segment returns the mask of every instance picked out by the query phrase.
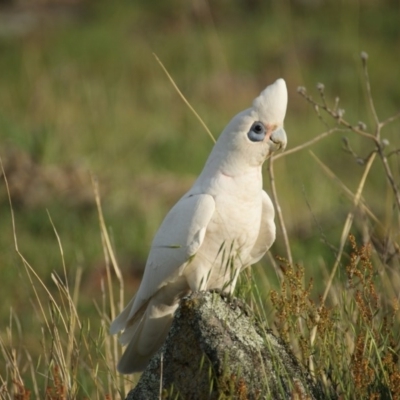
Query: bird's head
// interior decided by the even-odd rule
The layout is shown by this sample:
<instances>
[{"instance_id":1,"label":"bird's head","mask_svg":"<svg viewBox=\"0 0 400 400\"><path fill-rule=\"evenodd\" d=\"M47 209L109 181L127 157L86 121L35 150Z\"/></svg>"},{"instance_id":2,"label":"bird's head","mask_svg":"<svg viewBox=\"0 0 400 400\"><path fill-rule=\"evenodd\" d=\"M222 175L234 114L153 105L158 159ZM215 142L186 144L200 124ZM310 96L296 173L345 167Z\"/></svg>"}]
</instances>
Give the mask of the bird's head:
<instances>
[{"instance_id":1,"label":"bird's head","mask_svg":"<svg viewBox=\"0 0 400 400\"><path fill-rule=\"evenodd\" d=\"M226 162L230 162L233 168L243 168L247 165L251 167L259 166L275 151L284 149L287 143L287 139L283 124L287 106L287 89L284 79L279 79L262 91L260 95L253 101L252 107L236 115L228 124L220 136L215 146L218 153L223 154L225 153L227 157Z\"/></svg>"}]
</instances>

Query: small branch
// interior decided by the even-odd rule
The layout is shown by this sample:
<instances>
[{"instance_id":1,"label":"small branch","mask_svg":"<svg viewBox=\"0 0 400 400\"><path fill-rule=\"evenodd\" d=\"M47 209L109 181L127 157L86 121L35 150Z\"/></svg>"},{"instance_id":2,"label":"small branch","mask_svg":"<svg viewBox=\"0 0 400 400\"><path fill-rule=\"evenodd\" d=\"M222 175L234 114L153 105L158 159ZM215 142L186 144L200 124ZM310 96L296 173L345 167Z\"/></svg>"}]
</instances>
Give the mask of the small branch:
<instances>
[{"instance_id":1,"label":"small branch","mask_svg":"<svg viewBox=\"0 0 400 400\"><path fill-rule=\"evenodd\" d=\"M347 138L343 137L343 150L347 153L351 155L359 165L365 165L373 153L374 153L378 152L378 148L373 150L365 157L364 158L359 156L351 147L349 142Z\"/></svg>"},{"instance_id":2,"label":"small branch","mask_svg":"<svg viewBox=\"0 0 400 400\"><path fill-rule=\"evenodd\" d=\"M319 91L322 102L325 107L328 107L326 101L324 90L325 88L324 84L320 83L318 83L317 86L318 91Z\"/></svg>"},{"instance_id":3,"label":"small branch","mask_svg":"<svg viewBox=\"0 0 400 400\"><path fill-rule=\"evenodd\" d=\"M376 138L379 139L380 133L380 124L379 120L373 100L371 88L369 76L368 69L367 65L368 55L365 51L361 52L361 56L366 85L367 95L368 102L376 125Z\"/></svg>"},{"instance_id":4,"label":"small branch","mask_svg":"<svg viewBox=\"0 0 400 400\"><path fill-rule=\"evenodd\" d=\"M345 120L341 119L338 122L347 128L360 135L370 139L374 141L375 142L377 141L375 137L375 136L360 129L353 126Z\"/></svg>"},{"instance_id":5,"label":"small branch","mask_svg":"<svg viewBox=\"0 0 400 400\"><path fill-rule=\"evenodd\" d=\"M395 121L395 120L400 118L400 110L399 112L391 117L388 118L384 121L380 123L380 126L383 127L392 122Z\"/></svg>"},{"instance_id":6,"label":"small branch","mask_svg":"<svg viewBox=\"0 0 400 400\"><path fill-rule=\"evenodd\" d=\"M335 132L345 132L349 130L347 129L343 129L336 127L334 127L327 131L320 134L314 138L306 142L287 151L278 154L274 156L274 160L281 158L299 151L304 149L314 144Z\"/></svg>"},{"instance_id":7,"label":"small branch","mask_svg":"<svg viewBox=\"0 0 400 400\"><path fill-rule=\"evenodd\" d=\"M386 157L387 158L388 158L395 154L399 154L400 153L400 149L395 149L397 150L394 150L388 153Z\"/></svg>"},{"instance_id":8,"label":"small branch","mask_svg":"<svg viewBox=\"0 0 400 400\"><path fill-rule=\"evenodd\" d=\"M378 152L382 161L385 171L388 180L391 186L395 196L398 209L400 210L400 193L392 174L387 158L384 154L383 151L382 146L378 146Z\"/></svg>"},{"instance_id":9,"label":"small branch","mask_svg":"<svg viewBox=\"0 0 400 400\"><path fill-rule=\"evenodd\" d=\"M275 204L276 213L277 213L283 236L287 255L288 260L290 264L293 264L293 261L290 247L289 240L283 217L281 208L278 199L275 183L273 164L273 160L275 159L271 156L268 163L268 168L270 179L272 194L273 199Z\"/></svg>"},{"instance_id":10,"label":"small branch","mask_svg":"<svg viewBox=\"0 0 400 400\"><path fill-rule=\"evenodd\" d=\"M387 158L384 154L382 145L380 142L380 134L382 127L400 117L400 112L382 122L380 122L376 111L372 95L370 82L367 65L368 54L362 51L361 56L362 60L367 92L367 98L375 121L376 127L376 132L375 136L376 138L377 150L382 161L387 178L391 186L396 199L397 206L400 211L400 193L398 189L392 174Z\"/></svg>"},{"instance_id":11,"label":"small branch","mask_svg":"<svg viewBox=\"0 0 400 400\"><path fill-rule=\"evenodd\" d=\"M307 95L305 88L300 87L298 91L307 101L315 107L316 106L324 110L325 111L336 120L338 121L338 124L342 125L348 129L362 136L366 137L375 142L377 142L377 138L373 135L364 131L363 130L352 125L348 122L342 118L340 111L342 110L333 110L323 104L319 104L312 99L312 97ZM336 109L336 104L335 107Z\"/></svg>"}]
</instances>

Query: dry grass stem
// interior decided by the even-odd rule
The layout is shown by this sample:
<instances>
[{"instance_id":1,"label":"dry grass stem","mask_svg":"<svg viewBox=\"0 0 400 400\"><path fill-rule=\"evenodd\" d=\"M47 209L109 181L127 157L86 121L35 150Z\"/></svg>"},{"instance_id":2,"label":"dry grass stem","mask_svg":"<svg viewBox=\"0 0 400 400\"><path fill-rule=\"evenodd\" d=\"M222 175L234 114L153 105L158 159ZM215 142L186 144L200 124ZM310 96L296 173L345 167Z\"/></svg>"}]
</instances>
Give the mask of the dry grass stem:
<instances>
[{"instance_id":1,"label":"dry grass stem","mask_svg":"<svg viewBox=\"0 0 400 400\"><path fill-rule=\"evenodd\" d=\"M340 189L346 194L348 198L354 202L355 194L334 174L332 170L317 157L315 153L310 150L309 152L310 154L318 164L326 175L339 186ZM361 196L359 201L359 205L366 214L379 226L383 229L383 225L376 215L372 211L365 203L365 199Z\"/></svg>"},{"instance_id":2,"label":"dry grass stem","mask_svg":"<svg viewBox=\"0 0 400 400\"><path fill-rule=\"evenodd\" d=\"M156 60L159 64L165 73L172 84L174 88L182 99L199 121L206 131L209 136L213 142L214 144L216 141L213 135L205 123L189 102L185 97L178 87L166 68L156 54L153 53L154 56Z\"/></svg>"},{"instance_id":3,"label":"dry grass stem","mask_svg":"<svg viewBox=\"0 0 400 400\"><path fill-rule=\"evenodd\" d=\"M120 289L119 304L119 312L122 311L124 302L124 285L122 273L119 267L114 251L112 247L110 238L105 224L101 203L99 192L98 182L96 178L92 175L92 183L98 212L98 216L101 230L102 236L106 245L107 252L112 262L111 263L118 280ZM114 298L110 276L108 280L109 293L111 301L111 318L116 318L117 313L113 306L114 302Z\"/></svg>"},{"instance_id":4,"label":"dry grass stem","mask_svg":"<svg viewBox=\"0 0 400 400\"><path fill-rule=\"evenodd\" d=\"M290 263L293 263L292 255L288 236L281 208L279 202L275 182L274 170L273 168L274 156L271 156L268 162L268 168L270 180L272 196L275 205L275 209L278 216L279 224L280 224L284 241L287 257Z\"/></svg>"}]
</instances>

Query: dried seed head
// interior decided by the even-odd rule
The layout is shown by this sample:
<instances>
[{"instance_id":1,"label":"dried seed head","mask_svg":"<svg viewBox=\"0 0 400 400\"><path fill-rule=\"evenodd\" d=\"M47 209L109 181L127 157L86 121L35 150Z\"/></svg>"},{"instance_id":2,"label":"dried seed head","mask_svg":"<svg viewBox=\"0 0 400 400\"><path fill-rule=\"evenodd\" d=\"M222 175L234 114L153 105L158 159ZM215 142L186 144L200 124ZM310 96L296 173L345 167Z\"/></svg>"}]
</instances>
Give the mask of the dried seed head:
<instances>
[{"instance_id":1,"label":"dried seed head","mask_svg":"<svg viewBox=\"0 0 400 400\"><path fill-rule=\"evenodd\" d=\"M342 118L344 116L345 112L345 110L343 109L338 109L337 114L339 118Z\"/></svg>"},{"instance_id":2,"label":"dried seed head","mask_svg":"<svg viewBox=\"0 0 400 400\"><path fill-rule=\"evenodd\" d=\"M306 92L306 88L304 86L300 86L297 88L297 92L303 94L307 93Z\"/></svg>"},{"instance_id":3,"label":"dried seed head","mask_svg":"<svg viewBox=\"0 0 400 400\"><path fill-rule=\"evenodd\" d=\"M361 57L362 61L367 61L369 56L367 55L369 54L364 51L361 52Z\"/></svg>"},{"instance_id":4,"label":"dried seed head","mask_svg":"<svg viewBox=\"0 0 400 400\"><path fill-rule=\"evenodd\" d=\"M381 142L382 146L386 147L386 145L387 147L390 143L388 139L383 139Z\"/></svg>"},{"instance_id":5,"label":"dried seed head","mask_svg":"<svg viewBox=\"0 0 400 400\"><path fill-rule=\"evenodd\" d=\"M358 128L363 131L366 131L367 130L367 126L364 122L360 121L358 123Z\"/></svg>"},{"instance_id":6,"label":"dried seed head","mask_svg":"<svg viewBox=\"0 0 400 400\"><path fill-rule=\"evenodd\" d=\"M317 89L321 92L323 92L325 87L323 83L318 83L317 85Z\"/></svg>"}]
</instances>

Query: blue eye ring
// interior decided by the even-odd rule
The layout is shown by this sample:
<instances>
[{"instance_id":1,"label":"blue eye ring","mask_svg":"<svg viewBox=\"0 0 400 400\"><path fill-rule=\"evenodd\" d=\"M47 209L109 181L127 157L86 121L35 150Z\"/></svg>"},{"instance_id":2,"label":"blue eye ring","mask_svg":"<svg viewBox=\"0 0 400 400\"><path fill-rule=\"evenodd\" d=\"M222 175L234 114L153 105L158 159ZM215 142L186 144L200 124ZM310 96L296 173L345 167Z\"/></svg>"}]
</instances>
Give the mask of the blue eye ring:
<instances>
[{"instance_id":1,"label":"blue eye ring","mask_svg":"<svg viewBox=\"0 0 400 400\"><path fill-rule=\"evenodd\" d=\"M252 125L247 135L251 142L259 142L263 141L266 135L266 129L264 125L264 124L259 121L255 121Z\"/></svg>"}]
</instances>

